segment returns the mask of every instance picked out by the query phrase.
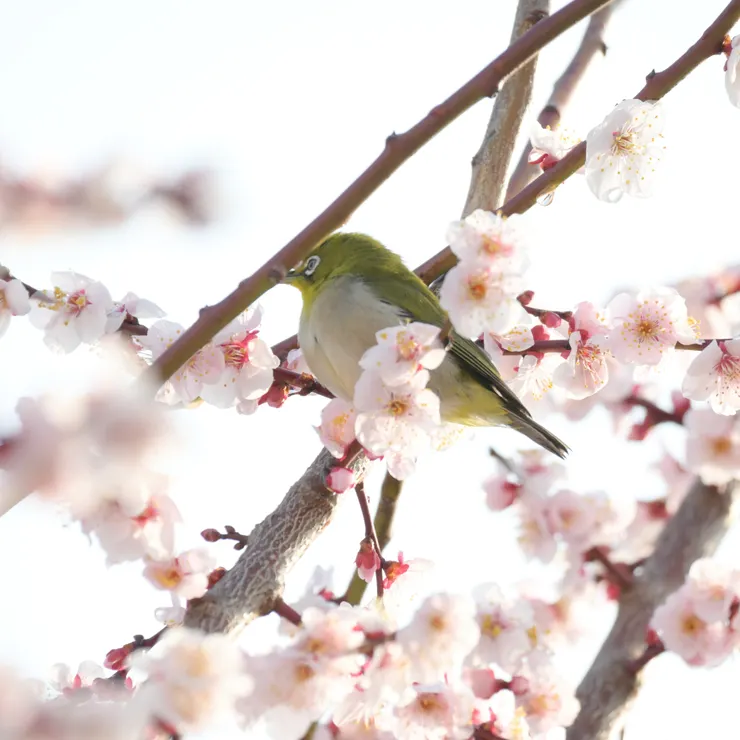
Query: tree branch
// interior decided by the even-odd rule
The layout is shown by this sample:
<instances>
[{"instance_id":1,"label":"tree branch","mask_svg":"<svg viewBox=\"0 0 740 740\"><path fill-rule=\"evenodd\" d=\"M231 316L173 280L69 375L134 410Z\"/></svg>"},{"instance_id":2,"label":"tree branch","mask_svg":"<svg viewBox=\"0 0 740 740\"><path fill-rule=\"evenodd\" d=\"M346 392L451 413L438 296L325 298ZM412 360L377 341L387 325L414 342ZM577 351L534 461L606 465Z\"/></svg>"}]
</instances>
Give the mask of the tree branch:
<instances>
[{"instance_id":1,"label":"tree branch","mask_svg":"<svg viewBox=\"0 0 740 740\"><path fill-rule=\"evenodd\" d=\"M527 107L530 103L537 60L535 56L507 79L495 101L489 123L480 148L472 160L472 173L470 186L463 213L463 218L477 209L493 211L500 207L510 161ZM550 0L519 0L512 30L511 43L513 43L537 23L549 15Z\"/></svg>"},{"instance_id":2,"label":"tree branch","mask_svg":"<svg viewBox=\"0 0 740 740\"><path fill-rule=\"evenodd\" d=\"M646 85L633 97L642 100L657 100L663 97L700 64L707 59L721 52L723 39L740 17L740 0L732 0L696 43L692 46L669 67L662 72L649 75ZM577 171L585 163L586 141L578 145L566 156L511 199L502 207L501 213L508 216L517 213L523 213L534 205L540 195L553 189ZM428 284L454 266L456 259L448 246L416 269L416 273ZM537 31L538 25L530 33Z\"/></svg>"},{"instance_id":3,"label":"tree branch","mask_svg":"<svg viewBox=\"0 0 740 740\"><path fill-rule=\"evenodd\" d=\"M374 162L330 205L283 248L218 304L201 309L199 319L189 328L160 356L147 372L147 382L154 378L159 385L170 377L220 330L284 277L288 270L308 254L319 242L345 223L352 213L406 161L445 127L482 99L496 94L500 84L548 43L580 20L607 4L611 0L573 0L558 12L538 23L485 68L405 133L389 135L384 149Z\"/></svg>"},{"instance_id":4,"label":"tree branch","mask_svg":"<svg viewBox=\"0 0 740 740\"><path fill-rule=\"evenodd\" d=\"M554 129L558 126L564 111L594 58L598 55L606 54L607 49L604 39L605 28L621 0L617 0L592 15L580 44L573 58L564 72L555 83L549 100L538 116L538 123L544 128L549 127ZM528 162L528 158L531 151L531 145L528 141L515 170L510 179L506 195L506 201L510 199L530 183L538 173L538 168Z\"/></svg>"},{"instance_id":5,"label":"tree branch","mask_svg":"<svg viewBox=\"0 0 740 740\"><path fill-rule=\"evenodd\" d=\"M645 562L632 587L623 592L616 621L593 664L578 688L577 696L581 703L581 711L573 724L567 731L567 740L609 740L621 725L639 689L640 675L633 670L634 662L644 653L647 630L654 611L670 594L682 585L692 563L699 558L713 554L730 525L730 511L737 488L734 484L722 492L697 480L676 514L667 522L653 553Z\"/></svg>"},{"instance_id":6,"label":"tree branch","mask_svg":"<svg viewBox=\"0 0 740 740\"><path fill-rule=\"evenodd\" d=\"M189 603L184 625L210 632L229 632L241 629L255 618L271 611L282 596L285 575L302 556L307 548L332 519L339 497L327 490L325 483L326 477L338 461L324 449L299 480L292 486L279 506L251 531L248 537L248 545L234 566L200 599ZM362 479L369 465L365 455L358 455L349 465L355 472L358 479Z\"/></svg>"}]
</instances>

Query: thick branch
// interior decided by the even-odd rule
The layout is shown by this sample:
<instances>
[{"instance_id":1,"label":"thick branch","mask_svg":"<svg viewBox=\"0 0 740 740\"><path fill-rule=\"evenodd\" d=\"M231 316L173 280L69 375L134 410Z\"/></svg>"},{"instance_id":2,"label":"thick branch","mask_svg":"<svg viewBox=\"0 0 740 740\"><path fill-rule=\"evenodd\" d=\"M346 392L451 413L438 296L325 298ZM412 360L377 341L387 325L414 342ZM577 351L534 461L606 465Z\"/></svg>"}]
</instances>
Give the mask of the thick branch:
<instances>
[{"instance_id":1,"label":"thick branch","mask_svg":"<svg viewBox=\"0 0 740 740\"><path fill-rule=\"evenodd\" d=\"M740 0L732 0L696 43L691 47L669 67L662 72L649 75L646 85L633 97L643 100L657 100L663 97L700 64L707 59L721 52L723 38L740 18ZM578 145L567 155L506 203L501 210L502 215L510 215L524 212L533 206L541 194L550 191L577 171L585 163L586 145L585 141ZM427 284L445 273L457 262L448 246L415 270ZM538 25L530 33L537 31Z\"/></svg>"},{"instance_id":2,"label":"thick branch","mask_svg":"<svg viewBox=\"0 0 740 740\"><path fill-rule=\"evenodd\" d=\"M605 54L607 49L604 39L605 29L620 0L614 2L595 13L591 17L581 42L571 62L555 83L550 98L538 117L538 123L544 128L549 127L555 129L558 125L565 109L589 67L594 57ZM508 201L532 181L538 172L538 168L527 161L532 147L528 142L510 179L506 196Z\"/></svg>"},{"instance_id":3,"label":"thick branch","mask_svg":"<svg viewBox=\"0 0 740 740\"><path fill-rule=\"evenodd\" d=\"M463 218L477 209L493 211L500 207L509 166L523 118L531 98L537 59L536 55L506 81L496 99L481 147L473 159L471 182L463 213ZM549 14L549 0L519 0L512 31L511 43L513 43L533 26Z\"/></svg>"},{"instance_id":4,"label":"thick branch","mask_svg":"<svg viewBox=\"0 0 740 740\"><path fill-rule=\"evenodd\" d=\"M283 248L218 304L202 309L198 320L158 358L147 373L160 384L170 377L220 330L284 277L287 271L300 261L322 240L344 224L353 212L393 174L401 165L449 124L482 99L496 94L500 84L548 43L580 20L607 4L611 0L573 0L568 5L536 25L485 68L405 133L388 137L383 152L344 192Z\"/></svg>"},{"instance_id":5,"label":"thick branch","mask_svg":"<svg viewBox=\"0 0 740 740\"><path fill-rule=\"evenodd\" d=\"M185 621L186 626L197 628L210 632L231 632L242 628L255 618L272 610L282 595L285 576L323 529L330 523L339 498L325 487L326 476L338 462L324 449L300 479L292 486L279 506L251 531L248 537L248 545L237 562L212 589L200 599L190 602ZM351 465L359 480L363 477L369 464L365 455L359 455Z\"/></svg>"},{"instance_id":6,"label":"thick branch","mask_svg":"<svg viewBox=\"0 0 740 740\"><path fill-rule=\"evenodd\" d=\"M581 710L575 722L567 731L567 740L610 740L615 730L622 726L626 714L639 689L641 675L633 670L634 663L644 652L647 629L654 611L668 595L682 585L692 563L699 558L713 555L730 524L730 511L736 490L733 485L723 492L703 484L697 480L676 514L667 523L656 545L654 553L645 562L632 587L623 591L616 621L592 666L578 688L577 695L581 703Z\"/></svg>"}]
</instances>

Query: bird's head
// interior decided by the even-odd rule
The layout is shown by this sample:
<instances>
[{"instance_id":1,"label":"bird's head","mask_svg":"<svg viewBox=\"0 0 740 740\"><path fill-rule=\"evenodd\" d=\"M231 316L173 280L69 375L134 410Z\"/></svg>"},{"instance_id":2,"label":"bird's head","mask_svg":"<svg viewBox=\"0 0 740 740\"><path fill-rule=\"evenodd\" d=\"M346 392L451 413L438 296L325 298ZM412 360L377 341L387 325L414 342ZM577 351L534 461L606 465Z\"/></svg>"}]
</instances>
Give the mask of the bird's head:
<instances>
[{"instance_id":1,"label":"bird's head","mask_svg":"<svg viewBox=\"0 0 740 740\"><path fill-rule=\"evenodd\" d=\"M332 280L347 275L352 275L361 279L389 266L401 265L401 259L372 238L362 234L350 233L338 233L329 237L301 262L292 269L284 279L285 283L292 285L301 291L304 301L310 301Z\"/></svg>"}]
</instances>

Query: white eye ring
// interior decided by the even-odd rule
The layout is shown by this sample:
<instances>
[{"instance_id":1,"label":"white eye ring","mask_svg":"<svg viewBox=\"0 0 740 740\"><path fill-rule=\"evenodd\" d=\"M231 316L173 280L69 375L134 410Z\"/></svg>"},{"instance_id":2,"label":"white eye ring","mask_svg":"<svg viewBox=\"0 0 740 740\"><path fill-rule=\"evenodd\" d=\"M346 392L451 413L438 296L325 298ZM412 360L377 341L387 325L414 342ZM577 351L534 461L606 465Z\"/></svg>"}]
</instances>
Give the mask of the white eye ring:
<instances>
[{"instance_id":1,"label":"white eye ring","mask_svg":"<svg viewBox=\"0 0 740 740\"><path fill-rule=\"evenodd\" d=\"M319 256L313 254L306 262L306 266L304 270L304 276L310 276L314 273L321 261Z\"/></svg>"}]
</instances>

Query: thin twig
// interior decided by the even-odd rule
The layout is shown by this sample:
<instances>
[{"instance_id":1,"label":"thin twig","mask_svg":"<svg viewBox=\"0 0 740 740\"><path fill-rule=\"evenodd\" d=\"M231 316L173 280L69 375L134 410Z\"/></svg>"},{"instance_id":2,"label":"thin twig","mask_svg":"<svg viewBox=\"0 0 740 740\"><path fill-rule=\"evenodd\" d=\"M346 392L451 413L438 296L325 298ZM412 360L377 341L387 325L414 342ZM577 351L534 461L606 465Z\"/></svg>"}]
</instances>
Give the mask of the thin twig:
<instances>
[{"instance_id":1,"label":"thin twig","mask_svg":"<svg viewBox=\"0 0 740 740\"><path fill-rule=\"evenodd\" d=\"M391 538L392 527L402 487L402 483L386 472L382 485L378 504L373 522L381 555ZM368 585L355 570L346 592L340 600L355 605L360 603Z\"/></svg>"},{"instance_id":2,"label":"thin twig","mask_svg":"<svg viewBox=\"0 0 740 740\"><path fill-rule=\"evenodd\" d=\"M360 482L355 489L356 494L360 507L365 528L365 537L371 540L378 558L382 561L382 552L375 529L372 517L369 509L367 496L366 496L363 482ZM383 598L383 577L382 568L378 568L375 572L376 578L376 589L378 598Z\"/></svg>"},{"instance_id":3,"label":"thin twig","mask_svg":"<svg viewBox=\"0 0 740 740\"><path fill-rule=\"evenodd\" d=\"M302 619L299 613L280 598L277 598L273 607L273 611L280 616L293 624L297 626L302 624Z\"/></svg>"},{"instance_id":4,"label":"thin twig","mask_svg":"<svg viewBox=\"0 0 740 740\"><path fill-rule=\"evenodd\" d=\"M161 384L170 377L218 332L269 289L282 280L289 270L310 252L319 242L345 223L352 213L394 173L400 166L448 125L482 99L496 94L500 84L548 43L579 21L607 4L611 0L573 0L562 9L538 23L485 68L405 133L388 137L384 149L374 162L332 203L295 237L251 276L240 283L234 291L217 304L201 309L199 319L156 360L146 373L145 382L157 381L151 387Z\"/></svg>"}]
</instances>

